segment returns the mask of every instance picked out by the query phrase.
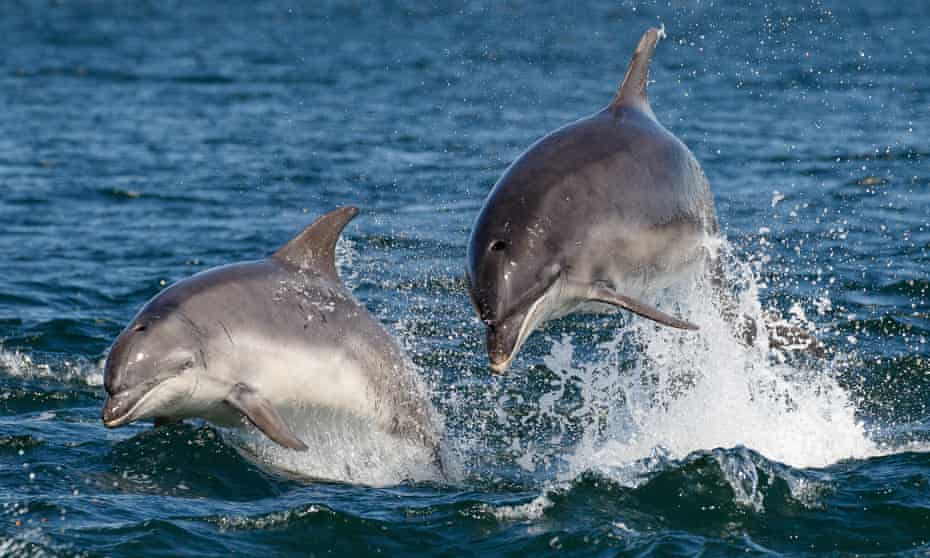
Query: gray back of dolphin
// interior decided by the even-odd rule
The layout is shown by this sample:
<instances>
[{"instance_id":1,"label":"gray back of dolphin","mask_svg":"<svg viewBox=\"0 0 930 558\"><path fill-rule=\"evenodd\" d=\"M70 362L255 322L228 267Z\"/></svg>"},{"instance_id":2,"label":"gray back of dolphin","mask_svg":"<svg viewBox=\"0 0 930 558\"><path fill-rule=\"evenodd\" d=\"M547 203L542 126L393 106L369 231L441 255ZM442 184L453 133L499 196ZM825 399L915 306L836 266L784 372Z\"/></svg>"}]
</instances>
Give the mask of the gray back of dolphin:
<instances>
[{"instance_id":1,"label":"gray back of dolphin","mask_svg":"<svg viewBox=\"0 0 930 558\"><path fill-rule=\"evenodd\" d=\"M592 301L624 308L662 324L684 329L696 329L694 325L665 314L636 298L667 285L679 273L700 258L705 238L719 230L712 196L701 166L687 147L656 120L647 98L648 67L662 31L652 28L642 36L617 95L606 108L544 136L518 157L495 184L474 224L468 248L467 274L472 301L487 327L489 356L494 370L505 370L530 332L545 320L572 312Z\"/></svg>"},{"instance_id":2,"label":"gray back of dolphin","mask_svg":"<svg viewBox=\"0 0 930 558\"><path fill-rule=\"evenodd\" d=\"M203 418L221 425L240 426L244 417L281 446L299 450L306 447L283 420L281 410L313 406L362 415L390 433L433 447L438 440L433 411L408 361L386 331L354 298L338 278L334 248L344 225L358 213L350 206L325 215L267 259L215 268L179 282L152 298L114 342L105 367L105 387L109 397L102 412L105 425L113 427L144 418L163 419Z\"/></svg>"}]
</instances>

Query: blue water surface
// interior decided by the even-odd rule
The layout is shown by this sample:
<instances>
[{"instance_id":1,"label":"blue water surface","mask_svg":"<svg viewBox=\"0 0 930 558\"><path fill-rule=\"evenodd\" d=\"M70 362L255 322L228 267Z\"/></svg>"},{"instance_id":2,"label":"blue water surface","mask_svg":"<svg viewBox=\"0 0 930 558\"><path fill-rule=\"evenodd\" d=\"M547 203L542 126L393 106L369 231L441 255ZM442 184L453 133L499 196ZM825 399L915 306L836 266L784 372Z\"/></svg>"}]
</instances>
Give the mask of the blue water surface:
<instances>
[{"instance_id":1,"label":"blue water surface","mask_svg":"<svg viewBox=\"0 0 930 558\"><path fill-rule=\"evenodd\" d=\"M87 2L20 0L0 7L0 554L29 556L548 555L920 555L930 552L930 301L930 5L925 2L634 2ZM387 325L416 362L446 423L448 449L458 465L447 481L397 478L368 483L320 481L282 473L242 455L222 433L200 422L155 430L144 424L107 432L98 418L103 398L101 361L113 339L141 305L166 285L212 266L266 256L320 214L345 203L362 208L340 248L342 273L358 298ZM669 35L657 49L649 93L658 119L691 147L710 179L723 229L736 257L731 274L760 309L814 328L833 354L824 360L737 350L709 334L698 346L620 316L569 318L535 334L506 378L488 372L482 332L465 290L464 259L469 228L491 185L515 156L546 132L602 107L611 99L641 32L662 23Z\"/></svg>"}]
</instances>

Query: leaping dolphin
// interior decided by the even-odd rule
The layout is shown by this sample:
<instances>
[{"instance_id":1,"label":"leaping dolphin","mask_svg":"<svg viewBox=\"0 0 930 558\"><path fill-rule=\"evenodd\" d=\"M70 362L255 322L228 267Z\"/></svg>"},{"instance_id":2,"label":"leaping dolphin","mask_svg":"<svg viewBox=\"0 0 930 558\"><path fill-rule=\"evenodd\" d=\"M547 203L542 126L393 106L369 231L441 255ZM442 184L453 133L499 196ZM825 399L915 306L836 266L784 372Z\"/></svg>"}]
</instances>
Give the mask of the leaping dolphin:
<instances>
[{"instance_id":1,"label":"leaping dolphin","mask_svg":"<svg viewBox=\"0 0 930 558\"><path fill-rule=\"evenodd\" d=\"M471 299L487 329L487 346L492 370L505 371L530 333L544 322L579 310L602 308L605 304L621 308L668 326L684 329L698 329L695 325L662 312L639 299L650 292L670 286L681 273L705 259L705 241L719 232L710 186L696 158L684 144L657 121L647 98L648 69L657 43L665 31L652 28L641 37L618 92L607 108L552 132L533 144L506 169L491 191L473 227L468 248L467 275Z\"/></svg>"},{"instance_id":2,"label":"leaping dolphin","mask_svg":"<svg viewBox=\"0 0 930 558\"><path fill-rule=\"evenodd\" d=\"M198 417L225 427L244 427L248 422L282 447L299 450L308 448L282 417L308 410L332 411L357 417L373 427L436 451L438 440L437 417L413 370L392 338L353 296L338 278L334 248L343 228L358 213L355 207L343 207L323 216L267 259L213 268L176 283L151 299L116 339L105 363L104 384L108 397L101 411L104 424L112 429L142 419L173 420Z\"/></svg>"}]
</instances>

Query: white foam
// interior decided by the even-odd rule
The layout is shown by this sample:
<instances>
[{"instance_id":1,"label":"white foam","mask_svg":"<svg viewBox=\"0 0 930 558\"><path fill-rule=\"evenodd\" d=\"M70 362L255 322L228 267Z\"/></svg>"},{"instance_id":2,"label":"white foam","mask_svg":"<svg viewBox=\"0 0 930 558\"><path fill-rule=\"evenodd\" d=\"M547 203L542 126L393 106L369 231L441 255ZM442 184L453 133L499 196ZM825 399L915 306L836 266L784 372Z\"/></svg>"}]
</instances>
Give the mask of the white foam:
<instances>
[{"instance_id":1,"label":"white foam","mask_svg":"<svg viewBox=\"0 0 930 558\"><path fill-rule=\"evenodd\" d=\"M540 519L548 509L554 506L552 500L545 493L524 504L519 504L498 506L482 505L482 509L499 520L508 521L534 521Z\"/></svg>"},{"instance_id":2,"label":"white foam","mask_svg":"<svg viewBox=\"0 0 930 558\"><path fill-rule=\"evenodd\" d=\"M64 382L77 382L84 383L90 386L101 386L103 382L103 361L97 362L92 362L81 359L60 361L47 363L43 362L37 362L28 354L17 349L10 351L0 347L0 373L24 379L52 379Z\"/></svg>"},{"instance_id":3,"label":"white foam","mask_svg":"<svg viewBox=\"0 0 930 558\"><path fill-rule=\"evenodd\" d=\"M309 506L301 509L278 511L255 517L251 516L236 516L232 515L219 517L215 521L221 531L232 530L263 530L275 528L285 525L292 521L317 514L325 511L325 509L312 504Z\"/></svg>"},{"instance_id":4,"label":"white foam","mask_svg":"<svg viewBox=\"0 0 930 558\"><path fill-rule=\"evenodd\" d=\"M599 362L577 362L570 336L554 342L545 364L566 382L580 377L583 402L581 413L601 420L602 427L587 429L579 446L569 458L569 477L587 469L612 468L646 458L660 447L672 458L682 458L693 451L746 446L771 459L797 467L822 467L843 459L876 456L878 448L868 436L849 395L836 380L831 361L816 369L793 366L771 358L765 338L749 349L735 339L729 325L709 301L712 297L705 282L697 282L670 295L688 310L687 318L701 327L699 332L682 333L635 318L614 338L599 348L611 356ZM762 313L751 277L741 297L741 311L761 321ZM633 343L641 348L636 354L628 349Z\"/></svg>"},{"instance_id":5,"label":"white foam","mask_svg":"<svg viewBox=\"0 0 930 558\"><path fill-rule=\"evenodd\" d=\"M382 431L369 422L353 415L320 408L311 408L284 418L293 431L309 448L305 451L292 451L279 446L257 431L229 432L227 437L250 458L273 469L308 478L324 479L373 486L395 485L407 480L424 481L442 480L442 473L436 464L432 449L397 437Z\"/></svg>"}]
</instances>

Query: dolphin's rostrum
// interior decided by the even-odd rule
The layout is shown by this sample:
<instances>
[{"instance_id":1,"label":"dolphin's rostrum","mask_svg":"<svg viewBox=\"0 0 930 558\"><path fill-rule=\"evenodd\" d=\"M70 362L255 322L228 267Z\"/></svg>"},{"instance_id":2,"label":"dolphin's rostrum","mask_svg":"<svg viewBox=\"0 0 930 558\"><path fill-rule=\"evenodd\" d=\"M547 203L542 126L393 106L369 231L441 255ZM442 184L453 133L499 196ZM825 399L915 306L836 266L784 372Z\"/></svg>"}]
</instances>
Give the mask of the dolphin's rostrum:
<instances>
[{"instance_id":1,"label":"dolphin's rostrum","mask_svg":"<svg viewBox=\"0 0 930 558\"><path fill-rule=\"evenodd\" d=\"M116 339L106 360L104 382L108 396L102 411L103 423L112 428L142 419L171 420L199 417L221 426L240 427L250 423L280 446L302 451L308 447L293 430L286 419L312 408L353 415L378 429L435 450L439 438L434 411L410 363L380 324L356 301L337 276L334 248L344 226L358 213L354 207L343 207L323 216L267 259L213 268L172 285L150 300Z\"/></svg>"},{"instance_id":2,"label":"dolphin's rostrum","mask_svg":"<svg viewBox=\"0 0 930 558\"><path fill-rule=\"evenodd\" d=\"M533 144L508 167L491 191L473 227L468 248L467 275L471 298L487 330L487 347L493 370L505 371L529 334L545 321L580 310L602 308L606 305L625 309L664 325L684 329L696 329L695 325L662 312L639 299L671 285L683 273L704 260L706 239L719 231L711 192L701 167L688 148L657 121L647 98L648 70L657 42L665 34L662 29L649 29L639 41L623 81L613 101L603 110L556 130Z\"/></svg>"}]
</instances>

